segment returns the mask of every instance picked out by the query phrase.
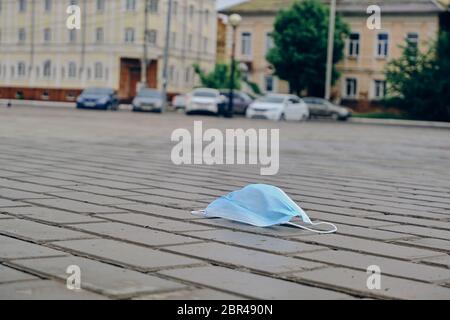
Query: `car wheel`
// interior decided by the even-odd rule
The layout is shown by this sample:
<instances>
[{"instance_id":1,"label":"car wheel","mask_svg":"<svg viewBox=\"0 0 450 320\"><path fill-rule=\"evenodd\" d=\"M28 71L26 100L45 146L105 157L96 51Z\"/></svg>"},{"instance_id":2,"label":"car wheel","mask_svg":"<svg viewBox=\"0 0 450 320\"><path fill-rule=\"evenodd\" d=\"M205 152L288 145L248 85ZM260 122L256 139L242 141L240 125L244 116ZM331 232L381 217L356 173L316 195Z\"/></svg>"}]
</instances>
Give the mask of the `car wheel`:
<instances>
[{"instance_id":1,"label":"car wheel","mask_svg":"<svg viewBox=\"0 0 450 320\"><path fill-rule=\"evenodd\" d=\"M336 120L334 121L339 120L339 115L335 113L334 112L331 116L331 119Z\"/></svg>"},{"instance_id":2,"label":"car wheel","mask_svg":"<svg viewBox=\"0 0 450 320\"><path fill-rule=\"evenodd\" d=\"M286 118L284 113L282 113L279 118L279 121L286 121Z\"/></svg>"}]
</instances>

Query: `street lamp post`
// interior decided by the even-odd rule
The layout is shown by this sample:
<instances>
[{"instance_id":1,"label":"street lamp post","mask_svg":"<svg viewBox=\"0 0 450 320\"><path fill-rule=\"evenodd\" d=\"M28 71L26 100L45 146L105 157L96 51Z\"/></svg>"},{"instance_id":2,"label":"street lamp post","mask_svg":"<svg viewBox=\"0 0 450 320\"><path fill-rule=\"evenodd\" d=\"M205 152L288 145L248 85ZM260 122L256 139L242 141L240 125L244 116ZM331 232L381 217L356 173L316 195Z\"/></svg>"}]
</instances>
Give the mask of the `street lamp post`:
<instances>
[{"instance_id":1,"label":"street lamp post","mask_svg":"<svg viewBox=\"0 0 450 320\"><path fill-rule=\"evenodd\" d=\"M233 117L234 94L234 90L235 82L234 84L235 76L235 71L236 67L235 65L236 43L236 34L237 28L242 21L242 17L237 14L233 14L229 17L229 21L232 28L232 39L231 60L230 85L228 109L224 116L231 118Z\"/></svg>"},{"instance_id":2,"label":"street lamp post","mask_svg":"<svg viewBox=\"0 0 450 320\"><path fill-rule=\"evenodd\" d=\"M336 0L331 0L330 14L329 23L328 42L327 65L326 74L325 97L326 100L330 100L331 96L332 73L333 67L333 63L334 41L335 26L336 10Z\"/></svg>"}]
</instances>

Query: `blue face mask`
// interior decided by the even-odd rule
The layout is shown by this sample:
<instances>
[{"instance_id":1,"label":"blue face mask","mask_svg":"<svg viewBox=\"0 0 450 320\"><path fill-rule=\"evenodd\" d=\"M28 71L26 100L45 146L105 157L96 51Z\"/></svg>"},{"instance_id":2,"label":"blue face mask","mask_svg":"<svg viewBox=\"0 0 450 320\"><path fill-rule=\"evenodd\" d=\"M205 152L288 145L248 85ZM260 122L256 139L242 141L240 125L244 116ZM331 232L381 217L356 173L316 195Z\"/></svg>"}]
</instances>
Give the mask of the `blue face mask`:
<instances>
[{"instance_id":1,"label":"blue face mask","mask_svg":"<svg viewBox=\"0 0 450 320\"><path fill-rule=\"evenodd\" d=\"M193 214L200 215L211 218L222 218L248 224L259 227L268 227L276 225L286 224L318 233L333 233L337 231L336 226L330 223L323 222L313 223L304 211L280 189L273 186L261 184L253 184L242 189L231 193L216 200L209 205L205 210L192 212ZM304 223L314 226L321 225L328 225L332 227L332 230L328 231L315 230L307 227L289 222L295 217L300 217Z\"/></svg>"}]
</instances>

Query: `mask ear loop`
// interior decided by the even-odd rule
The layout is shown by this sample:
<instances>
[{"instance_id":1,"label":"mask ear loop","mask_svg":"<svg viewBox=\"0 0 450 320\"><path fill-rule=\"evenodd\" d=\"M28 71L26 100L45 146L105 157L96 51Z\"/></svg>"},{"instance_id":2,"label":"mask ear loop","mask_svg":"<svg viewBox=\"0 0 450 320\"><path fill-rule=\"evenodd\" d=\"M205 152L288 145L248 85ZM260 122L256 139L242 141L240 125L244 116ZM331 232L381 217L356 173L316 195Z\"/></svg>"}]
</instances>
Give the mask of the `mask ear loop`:
<instances>
[{"instance_id":1,"label":"mask ear loop","mask_svg":"<svg viewBox=\"0 0 450 320\"><path fill-rule=\"evenodd\" d=\"M337 232L337 228L334 224L326 222L322 222L312 223L310 224L314 226L323 225L328 225L333 227L333 229L328 231L315 230L307 227L305 226L300 225L290 222L285 223L292 226L293 226L316 233L321 234L329 234Z\"/></svg>"}]
</instances>

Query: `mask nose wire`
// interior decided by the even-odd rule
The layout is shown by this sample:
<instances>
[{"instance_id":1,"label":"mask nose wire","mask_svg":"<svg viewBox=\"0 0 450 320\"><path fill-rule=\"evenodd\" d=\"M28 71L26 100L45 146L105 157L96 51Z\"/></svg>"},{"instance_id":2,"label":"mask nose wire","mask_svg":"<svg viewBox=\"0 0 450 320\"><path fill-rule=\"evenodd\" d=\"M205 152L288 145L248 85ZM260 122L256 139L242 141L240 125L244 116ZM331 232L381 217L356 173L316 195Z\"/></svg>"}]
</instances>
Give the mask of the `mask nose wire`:
<instances>
[{"instance_id":1,"label":"mask nose wire","mask_svg":"<svg viewBox=\"0 0 450 320\"><path fill-rule=\"evenodd\" d=\"M200 210L196 211L191 211L191 215L192 214L196 216L205 216L206 212L206 210Z\"/></svg>"},{"instance_id":2,"label":"mask nose wire","mask_svg":"<svg viewBox=\"0 0 450 320\"><path fill-rule=\"evenodd\" d=\"M337 231L337 227L333 224L332 223L324 222L311 223L311 225L315 226L322 225L328 225L332 227L334 229L327 231L315 230L307 227L305 226L300 225L290 222L285 223L292 226L293 226L316 233L321 234L329 234L334 233Z\"/></svg>"}]
</instances>

